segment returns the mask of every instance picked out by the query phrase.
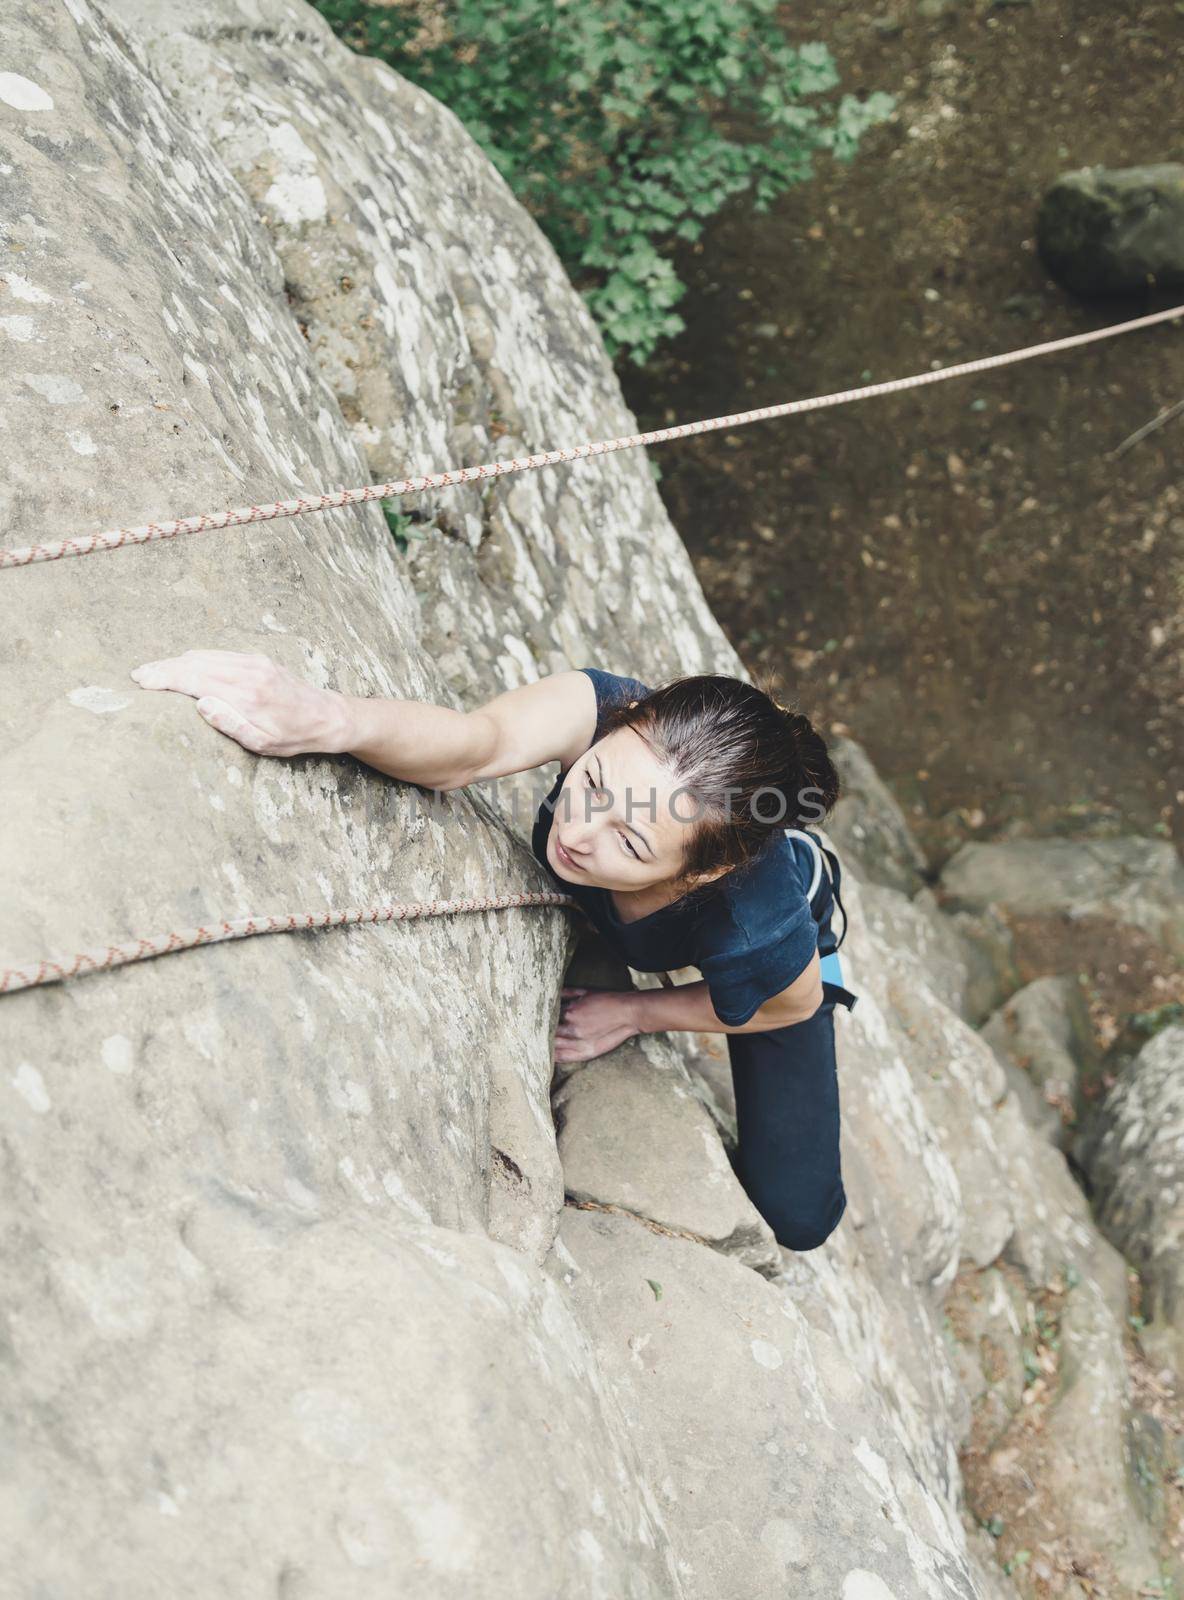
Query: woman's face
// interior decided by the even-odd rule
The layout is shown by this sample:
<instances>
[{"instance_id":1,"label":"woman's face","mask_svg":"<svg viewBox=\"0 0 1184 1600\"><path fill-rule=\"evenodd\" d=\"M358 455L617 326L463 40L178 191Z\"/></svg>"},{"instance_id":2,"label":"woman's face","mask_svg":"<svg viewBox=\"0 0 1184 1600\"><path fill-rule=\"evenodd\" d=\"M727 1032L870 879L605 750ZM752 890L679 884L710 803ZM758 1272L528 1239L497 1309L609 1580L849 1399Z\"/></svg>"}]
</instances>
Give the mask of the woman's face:
<instances>
[{"instance_id":1,"label":"woman's face","mask_svg":"<svg viewBox=\"0 0 1184 1600\"><path fill-rule=\"evenodd\" d=\"M686 830L696 819L695 799L677 786L666 768L657 761L647 743L631 728L619 728L598 741L570 768L556 801L546 847L549 863L564 880L627 892L652 887L677 877L683 867Z\"/></svg>"}]
</instances>

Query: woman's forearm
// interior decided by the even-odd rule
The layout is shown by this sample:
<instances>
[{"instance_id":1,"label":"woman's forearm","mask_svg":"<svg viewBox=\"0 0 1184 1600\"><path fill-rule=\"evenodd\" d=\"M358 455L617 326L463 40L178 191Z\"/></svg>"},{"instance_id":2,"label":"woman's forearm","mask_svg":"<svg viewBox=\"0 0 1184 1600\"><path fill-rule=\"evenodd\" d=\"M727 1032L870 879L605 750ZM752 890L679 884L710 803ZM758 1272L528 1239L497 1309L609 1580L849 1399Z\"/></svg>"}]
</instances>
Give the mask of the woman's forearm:
<instances>
[{"instance_id":1,"label":"woman's forearm","mask_svg":"<svg viewBox=\"0 0 1184 1600\"><path fill-rule=\"evenodd\" d=\"M424 787L443 790L458 788L468 781L467 775L482 764L491 731L488 723L451 708L417 700L343 696L342 723L337 749L391 776Z\"/></svg>"},{"instance_id":2,"label":"woman's forearm","mask_svg":"<svg viewBox=\"0 0 1184 1600\"><path fill-rule=\"evenodd\" d=\"M814 1012L803 1008L796 1014L778 1013L775 1018L759 1009L746 1023L736 1026L726 1024L717 1015L711 1002L707 982L702 980L670 988L635 990L630 997L632 1017L639 1033L652 1033L670 1031L718 1032L730 1034L748 1034L785 1026L807 1019Z\"/></svg>"}]
</instances>

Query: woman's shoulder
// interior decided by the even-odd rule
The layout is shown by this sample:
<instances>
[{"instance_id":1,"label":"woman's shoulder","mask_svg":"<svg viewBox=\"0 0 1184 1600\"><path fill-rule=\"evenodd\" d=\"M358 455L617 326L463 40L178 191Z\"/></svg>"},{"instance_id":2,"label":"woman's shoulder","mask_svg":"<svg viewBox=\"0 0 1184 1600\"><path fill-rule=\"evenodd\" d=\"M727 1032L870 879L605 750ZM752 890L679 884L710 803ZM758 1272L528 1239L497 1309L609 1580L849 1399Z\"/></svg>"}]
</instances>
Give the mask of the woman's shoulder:
<instances>
[{"instance_id":1,"label":"woman's shoulder","mask_svg":"<svg viewBox=\"0 0 1184 1600\"><path fill-rule=\"evenodd\" d=\"M612 673L598 667L586 666L575 670L583 671L590 679L595 691L597 720L593 743L600 737L602 719L608 709L635 699L643 698L651 692L650 686L634 677Z\"/></svg>"},{"instance_id":2,"label":"woman's shoulder","mask_svg":"<svg viewBox=\"0 0 1184 1600\"><path fill-rule=\"evenodd\" d=\"M651 687L638 678L629 675L617 674L595 666L586 666L576 669L588 675L592 682L599 702L616 703L649 695Z\"/></svg>"},{"instance_id":3,"label":"woman's shoulder","mask_svg":"<svg viewBox=\"0 0 1184 1600\"><path fill-rule=\"evenodd\" d=\"M704 977L717 1016L731 1027L747 1022L763 1002L789 988L801 976L816 953L818 934L791 841L779 832L755 860L721 881L727 884L726 910L701 922L698 965Z\"/></svg>"},{"instance_id":4,"label":"woman's shoulder","mask_svg":"<svg viewBox=\"0 0 1184 1600\"><path fill-rule=\"evenodd\" d=\"M754 860L728 874L721 882L721 894L708 904L700 921L700 942L704 956L731 954L763 947L792 935L812 918L801 858L794 842L779 830Z\"/></svg>"}]
</instances>

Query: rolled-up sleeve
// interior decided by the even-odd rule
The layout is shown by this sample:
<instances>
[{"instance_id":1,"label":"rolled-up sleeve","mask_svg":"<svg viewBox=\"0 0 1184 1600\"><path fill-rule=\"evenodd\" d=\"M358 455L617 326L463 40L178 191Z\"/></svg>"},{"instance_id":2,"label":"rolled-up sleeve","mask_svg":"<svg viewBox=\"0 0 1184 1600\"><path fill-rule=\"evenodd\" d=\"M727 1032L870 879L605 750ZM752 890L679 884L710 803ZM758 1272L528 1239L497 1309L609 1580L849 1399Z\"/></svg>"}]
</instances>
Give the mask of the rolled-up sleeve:
<instances>
[{"instance_id":1,"label":"rolled-up sleeve","mask_svg":"<svg viewBox=\"0 0 1184 1600\"><path fill-rule=\"evenodd\" d=\"M604 715L611 708L634 699L643 699L651 692L648 686L636 678L610 673L594 667L577 668L589 677L594 687L597 710L597 723L593 742L599 739Z\"/></svg>"},{"instance_id":2,"label":"rolled-up sleeve","mask_svg":"<svg viewBox=\"0 0 1184 1600\"><path fill-rule=\"evenodd\" d=\"M804 899L797 912L781 929L759 944L750 944L703 957L699 964L716 1014L727 1026L740 1026L747 1022L765 1002L784 991L804 972L817 948L817 926Z\"/></svg>"}]
</instances>

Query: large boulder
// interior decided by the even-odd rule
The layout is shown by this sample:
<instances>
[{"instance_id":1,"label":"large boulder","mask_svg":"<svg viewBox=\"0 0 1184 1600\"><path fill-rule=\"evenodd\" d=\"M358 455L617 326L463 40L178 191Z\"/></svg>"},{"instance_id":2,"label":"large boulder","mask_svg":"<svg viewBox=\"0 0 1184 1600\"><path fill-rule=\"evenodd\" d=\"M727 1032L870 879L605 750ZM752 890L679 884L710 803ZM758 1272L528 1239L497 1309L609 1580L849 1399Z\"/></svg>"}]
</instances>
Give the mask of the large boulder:
<instances>
[{"instance_id":1,"label":"large boulder","mask_svg":"<svg viewBox=\"0 0 1184 1600\"><path fill-rule=\"evenodd\" d=\"M563 1178L549 1105L553 1017L573 924L567 911L530 909L220 944L3 998L5 1459L0 1496L7 1592L374 1594L678 1595L678 1565L630 1433L587 1338L541 1270L563 1210ZM304 911L549 886L506 811L481 794L457 794L434 816L412 791L346 759L259 760L214 732L182 697L139 692L129 668L196 645L264 651L311 679L350 690L463 704L424 644L424 603L375 505L5 571L3 964L250 913ZM202 130L169 103L138 41L83 0L27 1L6 11L0 123L7 224L3 262L3 521L6 546L368 480L371 470L285 289L288 273L258 210ZM436 403L451 380L480 392L490 357L474 353L449 279L440 192L457 190L456 236L480 219L500 234L488 319L509 315L516 344L502 379L537 441L557 421L581 438L634 427L581 303L537 232L448 113L343 49L302 5L206 6L222 51L271 51L273 85L254 91L277 125L277 194L316 196L318 177L292 153L295 124L277 110L302 52L341 98L339 173L407 230L402 283L373 260L366 279L392 326L391 371L424 374L424 412L411 418L404 468L472 457L475 436ZM647 558L630 583L672 614L688 662L732 666L642 458L623 456L551 479L531 549L544 564L548 522L567 535L563 558L580 593L617 529ZM472 588L455 593L473 701L572 657L600 659L601 604L570 604L558 582L537 658L494 586L479 606L480 576L468 545ZM494 485L483 503L494 520L510 491Z\"/></svg>"},{"instance_id":2,"label":"large boulder","mask_svg":"<svg viewBox=\"0 0 1184 1600\"><path fill-rule=\"evenodd\" d=\"M918 1476L903 1440L874 1396L874 1374L845 1350L839 1334L814 1326L783 1290L712 1251L635 1225L625 1218L572 1209L566 1212L550 1268L582 1322L592 1330L623 1412L663 1465L658 1500L680 1552L680 1574L688 1600L715 1600L722 1595L825 1594L865 1600L913 1594L954 1597L976 1593L966 1571L963 1532L948 1503Z\"/></svg>"},{"instance_id":3,"label":"large boulder","mask_svg":"<svg viewBox=\"0 0 1184 1600\"><path fill-rule=\"evenodd\" d=\"M1184 285L1184 164L1167 162L1120 169L1093 166L1061 175L1046 192L1038 211L1036 237L1040 257L1053 277L1072 292L1085 296L1134 294L1152 287L1169 288Z\"/></svg>"},{"instance_id":4,"label":"large boulder","mask_svg":"<svg viewBox=\"0 0 1184 1600\"><path fill-rule=\"evenodd\" d=\"M1035 1296L1071 1265L1103 1330L1125 1312L1122 1261L1096 1232L1060 1153L1033 1137L991 1051L928 983L904 922L871 924L849 866L847 966L861 1004L836 1018L850 1210L825 1248L798 1256L773 1247L726 1161L726 1112L677 1034L618 1051L553 1079L553 1023L576 925L567 910L526 908L224 943L3 997L4 1462L0 1487L6 1589L23 1600L52 1593L317 1595L739 1600L788 1585L858 1600L988 1600L1006 1581L984 1568L958 1461L973 1409L942 1319L957 1273L1008 1269ZM0 93L0 176L9 194L2 282L4 541L9 546L636 430L590 320L549 246L451 114L385 68L351 55L299 0L17 1L7 9ZM258 759L214 732L182 697L139 692L128 669L198 644L265 652L322 685L465 707L545 672L593 660L652 680L675 671L743 671L710 613L642 455L624 454L428 497L427 537L401 555L376 507L226 530L5 572L2 964L236 916L552 887L528 852L518 786L449 795L442 808L346 758ZM1129 1384L1100 1336L1074 1382L1106 1396L1094 1447L1117 1462ZM1131 1509L1105 1482L1111 1548L1137 1552L1154 1531L1155 1502ZM1060 1480L1047 1505L1079 1546L1092 1535Z\"/></svg>"},{"instance_id":5,"label":"large boulder","mask_svg":"<svg viewBox=\"0 0 1184 1600\"><path fill-rule=\"evenodd\" d=\"M847 737L836 738L832 754L841 782L841 796L826 823L835 840L865 879L912 896L923 888L928 863L898 801L875 770L862 745Z\"/></svg>"},{"instance_id":6,"label":"large boulder","mask_svg":"<svg viewBox=\"0 0 1184 1600\"><path fill-rule=\"evenodd\" d=\"M1089 1175L1096 1212L1104 1232L1140 1270L1144 1291L1142 1310L1146 1323L1140 1338L1160 1359L1184 1372L1184 1025L1176 1023L1160 1030L1124 1068L1093 1116L1075 1152Z\"/></svg>"},{"instance_id":7,"label":"large boulder","mask_svg":"<svg viewBox=\"0 0 1184 1600\"><path fill-rule=\"evenodd\" d=\"M980 954L981 944L955 924L954 916L942 912L932 891L925 887L911 897L877 882L864 884L862 901L866 918L878 936L890 945L907 945L921 960L929 986L945 1004L973 1023L979 1020L974 1011L984 993L983 970L990 968L989 992L994 995L996 982L991 964Z\"/></svg>"},{"instance_id":8,"label":"large boulder","mask_svg":"<svg viewBox=\"0 0 1184 1600\"><path fill-rule=\"evenodd\" d=\"M965 843L944 865L936 894L943 910L981 914L994 905L1011 921L1052 918L1065 925L1091 918L1134 930L1173 956L1184 960L1184 865L1171 841L1132 836L1107 839L1026 839Z\"/></svg>"},{"instance_id":9,"label":"large boulder","mask_svg":"<svg viewBox=\"0 0 1184 1600\"><path fill-rule=\"evenodd\" d=\"M686 1081L682 1061L666 1047L671 1060L651 1066L646 1054L662 1051L661 1044L634 1041L574 1073L553 1098L559 1153L563 1164L566 1196L575 1202L593 1200L651 1219L689 1237L735 1254L751 1265L779 1269L779 1255L769 1227L734 1180L731 1164L706 1110Z\"/></svg>"},{"instance_id":10,"label":"large boulder","mask_svg":"<svg viewBox=\"0 0 1184 1600\"><path fill-rule=\"evenodd\" d=\"M1079 1082L1083 1068L1097 1069L1098 1057L1085 998L1075 977L1042 977L1023 987L986 1020L980 1031L1003 1064L1009 1082L1034 1127L1064 1151L1070 1152L1079 1121Z\"/></svg>"}]
</instances>

